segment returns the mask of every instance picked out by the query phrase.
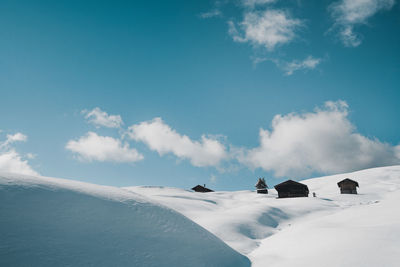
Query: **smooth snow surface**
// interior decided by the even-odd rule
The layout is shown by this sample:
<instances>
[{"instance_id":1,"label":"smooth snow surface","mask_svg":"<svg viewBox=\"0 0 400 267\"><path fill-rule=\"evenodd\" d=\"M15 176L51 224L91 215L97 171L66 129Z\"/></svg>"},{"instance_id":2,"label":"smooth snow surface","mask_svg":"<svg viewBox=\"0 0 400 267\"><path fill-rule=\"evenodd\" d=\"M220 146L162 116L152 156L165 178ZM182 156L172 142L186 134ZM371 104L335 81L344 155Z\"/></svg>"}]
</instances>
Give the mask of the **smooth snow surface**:
<instances>
[{"instance_id":1,"label":"smooth snow surface","mask_svg":"<svg viewBox=\"0 0 400 267\"><path fill-rule=\"evenodd\" d=\"M120 188L95 185L68 180L7 174L3 173L0 176L0 266L133 266L250 266L249 260L229 247L215 236L175 211L155 203L144 197Z\"/></svg>"},{"instance_id":2,"label":"smooth snow surface","mask_svg":"<svg viewBox=\"0 0 400 267\"><path fill-rule=\"evenodd\" d=\"M392 166L365 170L357 172L304 180L310 190L310 198L277 199L276 190L270 190L268 195L257 194L253 191L196 193L181 189L160 187L128 187L129 191L144 195L183 214L216 235L233 248L249 257L253 266L259 267L274 266L353 266L386 266L399 266L400 256L400 211L398 206L400 202L400 166ZM358 195L341 195L337 183L345 178L359 181ZM318 197L312 198L312 192L316 192Z\"/></svg>"}]
</instances>

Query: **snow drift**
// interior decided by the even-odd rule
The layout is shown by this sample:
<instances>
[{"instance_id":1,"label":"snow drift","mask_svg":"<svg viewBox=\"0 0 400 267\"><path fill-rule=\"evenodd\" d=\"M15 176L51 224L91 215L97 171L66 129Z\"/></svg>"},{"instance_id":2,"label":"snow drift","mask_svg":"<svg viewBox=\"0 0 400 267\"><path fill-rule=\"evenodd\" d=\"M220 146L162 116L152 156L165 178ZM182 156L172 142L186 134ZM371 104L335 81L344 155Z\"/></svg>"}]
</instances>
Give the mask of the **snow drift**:
<instances>
[{"instance_id":1,"label":"snow drift","mask_svg":"<svg viewBox=\"0 0 400 267\"><path fill-rule=\"evenodd\" d=\"M154 203L146 198L119 188L95 185L68 180L7 174L1 173L0 181L0 266L250 266L249 260L229 247L216 237L185 217L170 209Z\"/></svg>"}]
</instances>

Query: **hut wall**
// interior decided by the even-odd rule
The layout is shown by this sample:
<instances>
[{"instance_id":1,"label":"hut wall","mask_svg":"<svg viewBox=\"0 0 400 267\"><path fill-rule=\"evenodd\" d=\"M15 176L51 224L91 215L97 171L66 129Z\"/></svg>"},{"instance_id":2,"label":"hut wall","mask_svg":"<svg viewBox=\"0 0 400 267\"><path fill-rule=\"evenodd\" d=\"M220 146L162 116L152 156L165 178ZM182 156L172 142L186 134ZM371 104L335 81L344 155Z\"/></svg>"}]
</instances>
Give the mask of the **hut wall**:
<instances>
[{"instance_id":1,"label":"hut wall","mask_svg":"<svg viewBox=\"0 0 400 267\"><path fill-rule=\"evenodd\" d=\"M343 183L343 185L342 183L340 187L341 193L342 194L357 194L357 189L355 184L353 183Z\"/></svg>"},{"instance_id":2,"label":"hut wall","mask_svg":"<svg viewBox=\"0 0 400 267\"><path fill-rule=\"evenodd\" d=\"M308 197L309 191L307 185L297 182L290 180L287 181L282 183L275 186L276 191L277 190L279 199L280 198L303 197Z\"/></svg>"},{"instance_id":3,"label":"hut wall","mask_svg":"<svg viewBox=\"0 0 400 267\"><path fill-rule=\"evenodd\" d=\"M283 192L278 192L278 197L280 198L284 198L301 197L308 197L308 192L304 191L305 192L289 192L285 191Z\"/></svg>"},{"instance_id":4,"label":"hut wall","mask_svg":"<svg viewBox=\"0 0 400 267\"><path fill-rule=\"evenodd\" d=\"M307 188L306 187L289 185L284 187L283 187L278 190L278 197L280 198L299 197L308 197L309 192Z\"/></svg>"},{"instance_id":5,"label":"hut wall","mask_svg":"<svg viewBox=\"0 0 400 267\"><path fill-rule=\"evenodd\" d=\"M260 194L268 194L268 189L257 189L257 193Z\"/></svg>"}]
</instances>

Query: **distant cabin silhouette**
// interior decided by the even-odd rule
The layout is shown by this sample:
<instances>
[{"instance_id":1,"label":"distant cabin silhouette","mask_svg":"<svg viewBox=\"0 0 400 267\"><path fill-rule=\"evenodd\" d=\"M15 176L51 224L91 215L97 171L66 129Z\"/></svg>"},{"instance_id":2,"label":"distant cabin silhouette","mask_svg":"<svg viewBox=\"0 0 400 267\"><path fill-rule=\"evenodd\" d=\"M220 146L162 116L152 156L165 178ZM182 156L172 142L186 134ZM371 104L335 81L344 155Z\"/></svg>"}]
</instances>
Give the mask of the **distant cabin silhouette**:
<instances>
[{"instance_id":1,"label":"distant cabin silhouette","mask_svg":"<svg viewBox=\"0 0 400 267\"><path fill-rule=\"evenodd\" d=\"M337 183L339 188L340 188L341 194L357 194L357 187L359 187L359 186L358 182L355 181L348 178L345 179Z\"/></svg>"},{"instance_id":2,"label":"distant cabin silhouette","mask_svg":"<svg viewBox=\"0 0 400 267\"><path fill-rule=\"evenodd\" d=\"M278 197L281 198L302 197L308 197L309 191L308 186L304 184L292 180L288 180L286 181L274 186L278 193Z\"/></svg>"},{"instance_id":3,"label":"distant cabin silhouette","mask_svg":"<svg viewBox=\"0 0 400 267\"><path fill-rule=\"evenodd\" d=\"M268 185L266 183L264 178L259 178L258 181L255 186L257 189L257 193L262 194L268 194Z\"/></svg>"},{"instance_id":4,"label":"distant cabin silhouette","mask_svg":"<svg viewBox=\"0 0 400 267\"><path fill-rule=\"evenodd\" d=\"M192 188L193 191L198 192L206 193L207 192L214 192L214 191L210 189L205 187L206 186L204 183L204 186L198 185Z\"/></svg>"}]
</instances>

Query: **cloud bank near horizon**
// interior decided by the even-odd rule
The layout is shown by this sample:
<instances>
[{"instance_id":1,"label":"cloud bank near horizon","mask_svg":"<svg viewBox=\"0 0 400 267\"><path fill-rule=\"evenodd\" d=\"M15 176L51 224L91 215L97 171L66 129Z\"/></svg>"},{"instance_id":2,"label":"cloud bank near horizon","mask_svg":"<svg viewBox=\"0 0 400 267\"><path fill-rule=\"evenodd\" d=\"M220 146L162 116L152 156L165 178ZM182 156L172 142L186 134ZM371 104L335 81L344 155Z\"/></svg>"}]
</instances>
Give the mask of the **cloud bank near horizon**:
<instances>
[{"instance_id":1,"label":"cloud bank near horizon","mask_svg":"<svg viewBox=\"0 0 400 267\"><path fill-rule=\"evenodd\" d=\"M400 145L395 146L381 141L376 138L369 138L360 134L348 118L349 106L345 101L327 101L323 107L317 107L312 112L279 114L273 118L270 130L261 128L259 132L260 145L254 148L238 147L227 144L222 135L202 135L200 140L194 140L189 137L178 132L159 117L132 125L120 133L120 138L101 136L94 132L90 132L76 140L68 141L65 148L73 153L78 160L89 162L93 161L126 163L143 160L144 156L134 148L130 147L129 140L146 145L151 151L155 151L161 156L172 154L178 159L187 160L195 167L213 167L219 170L224 170L221 166L225 163L247 167L252 170L259 169L273 173L275 177L304 178L312 174L330 174L353 171L367 168L400 164ZM14 138L23 140L22 136Z\"/></svg>"},{"instance_id":2,"label":"cloud bank near horizon","mask_svg":"<svg viewBox=\"0 0 400 267\"><path fill-rule=\"evenodd\" d=\"M7 172L24 174L29 175L39 175L39 173L34 170L30 165L26 158L32 158L32 154L23 155L17 152L15 148L12 145L17 142L27 142L27 136L19 132L18 132L14 134L7 134L6 140L0 143L0 170Z\"/></svg>"},{"instance_id":3,"label":"cloud bank near horizon","mask_svg":"<svg viewBox=\"0 0 400 267\"><path fill-rule=\"evenodd\" d=\"M348 104L343 101L332 102L328 100L322 108L316 108L313 112L303 113L292 113L285 115L276 115L272 121L271 130L260 129L259 135L260 141L259 147L248 149L243 149L238 158L241 163L253 169L260 168L266 171L271 171L278 177L289 176L287 177L301 178L306 177L314 173L323 174L330 174L353 171L367 168L400 164L400 146L395 146L382 142L375 138L371 139L358 133L355 126L348 120Z\"/></svg>"}]
</instances>

